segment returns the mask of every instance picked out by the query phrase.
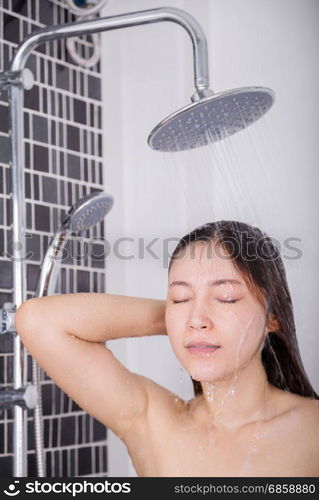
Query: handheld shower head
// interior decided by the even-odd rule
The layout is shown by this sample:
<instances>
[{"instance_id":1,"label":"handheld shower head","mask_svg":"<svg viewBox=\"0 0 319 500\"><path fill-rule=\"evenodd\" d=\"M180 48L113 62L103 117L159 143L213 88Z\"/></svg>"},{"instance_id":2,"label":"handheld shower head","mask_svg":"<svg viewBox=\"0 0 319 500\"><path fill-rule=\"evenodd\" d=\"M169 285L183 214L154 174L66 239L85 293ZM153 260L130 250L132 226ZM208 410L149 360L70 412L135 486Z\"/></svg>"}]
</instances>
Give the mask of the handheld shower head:
<instances>
[{"instance_id":1,"label":"handheld shower head","mask_svg":"<svg viewBox=\"0 0 319 500\"><path fill-rule=\"evenodd\" d=\"M149 146L153 149L168 152L172 152L193 149L225 138L245 128L257 120L267 112L274 102L274 94L271 89L260 87L246 87L227 91L203 98L177 111L160 122L152 131L148 139Z\"/></svg>"},{"instance_id":2,"label":"handheld shower head","mask_svg":"<svg viewBox=\"0 0 319 500\"><path fill-rule=\"evenodd\" d=\"M111 209L114 203L114 198L110 195L105 193L95 192L83 197L74 204L63 217L60 230L69 230L72 232L78 232L86 230L93 225L101 221Z\"/></svg>"},{"instance_id":3,"label":"handheld shower head","mask_svg":"<svg viewBox=\"0 0 319 500\"><path fill-rule=\"evenodd\" d=\"M40 297L45 295L49 295L54 292L59 268L57 261L62 257L62 251L71 232L80 232L88 229L93 225L101 221L111 209L115 199L110 195L105 193L95 192L83 197L74 204L62 218L62 222L60 227L55 234L50 243L42 263L36 289L36 297Z\"/></svg>"}]
</instances>

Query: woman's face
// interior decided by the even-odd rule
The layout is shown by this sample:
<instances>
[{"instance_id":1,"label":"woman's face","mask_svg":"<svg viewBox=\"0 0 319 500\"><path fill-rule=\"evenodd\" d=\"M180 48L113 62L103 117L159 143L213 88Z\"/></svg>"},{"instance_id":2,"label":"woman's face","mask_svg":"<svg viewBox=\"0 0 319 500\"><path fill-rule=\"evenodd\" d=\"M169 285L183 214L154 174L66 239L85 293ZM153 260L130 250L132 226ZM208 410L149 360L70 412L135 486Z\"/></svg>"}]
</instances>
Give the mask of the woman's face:
<instances>
[{"instance_id":1,"label":"woman's face","mask_svg":"<svg viewBox=\"0 0 319 500\"><path fill-rule=\"evenodd\" d=\"M248 288L244 280L235 268L229 256L220 246L210 242L196 242L184 249L183 255L173 262L170 270L166 308L166 326L170 341L176 356L187 371L196 380L206 382L227 379L234 375L235 371L247 366L253 357L260 354L264 338L267 332L265 310ZM213 346L219 346L216 350Z\"/></svg>"}]
</instances>

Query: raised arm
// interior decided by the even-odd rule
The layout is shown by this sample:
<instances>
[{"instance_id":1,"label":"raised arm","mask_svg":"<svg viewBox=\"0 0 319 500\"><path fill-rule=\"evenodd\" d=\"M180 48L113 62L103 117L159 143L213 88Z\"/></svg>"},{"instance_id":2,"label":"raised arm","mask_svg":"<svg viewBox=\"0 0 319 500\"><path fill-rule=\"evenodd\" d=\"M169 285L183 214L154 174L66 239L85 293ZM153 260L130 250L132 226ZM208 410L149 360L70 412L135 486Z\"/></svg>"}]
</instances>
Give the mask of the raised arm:
<instances>
[{"instance_id":1,"label":"raised arm","mask_svg":"<svg viewBox=\"0 0 319 500\"><path fill-rule=\"evenodd\" d=\"M79 406L110 428L117 434L123 437L137 417L145 413L148 403L148 387L151 381L126 369L114 356L110 350L104 345L104 341L126 337L166 334L165 319L165 301L97 293L75 293L36 298L24 302L18 309L15 316L15 327L23 343L42 368Z\"/></svg>"}]
</instances>

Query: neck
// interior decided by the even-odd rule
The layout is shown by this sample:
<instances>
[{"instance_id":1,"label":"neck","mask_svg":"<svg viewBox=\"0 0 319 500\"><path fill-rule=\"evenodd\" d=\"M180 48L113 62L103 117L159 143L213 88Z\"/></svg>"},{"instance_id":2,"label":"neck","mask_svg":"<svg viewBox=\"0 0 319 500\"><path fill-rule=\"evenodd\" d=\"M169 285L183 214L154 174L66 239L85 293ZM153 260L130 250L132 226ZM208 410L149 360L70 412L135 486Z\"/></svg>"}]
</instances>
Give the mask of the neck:
<instances>
[{"instance_id":1,"label":"neck","mask_svg":"<svg viewBox=\"0 0 319 500\"><path fill-rule=\"evenodd\" d=\"M266 373L262 363L260 355L256 355L247 366L234 373L229 378L210 382L201 382L205 404L205 413L208 418L209 425L232 429L241 427L246 424L268 418L273 415L271 401L272 386L268 382Z\"/></svg>"}]
</instances>

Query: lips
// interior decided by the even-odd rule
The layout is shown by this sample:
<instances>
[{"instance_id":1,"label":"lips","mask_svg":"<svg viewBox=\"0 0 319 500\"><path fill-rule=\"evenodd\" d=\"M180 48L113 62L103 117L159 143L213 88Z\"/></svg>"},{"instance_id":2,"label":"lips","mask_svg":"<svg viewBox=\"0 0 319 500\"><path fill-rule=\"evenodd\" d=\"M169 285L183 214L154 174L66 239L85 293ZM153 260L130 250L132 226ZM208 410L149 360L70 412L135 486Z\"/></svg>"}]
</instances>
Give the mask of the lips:
<instances>
[{"instance_id":1,"label":"lips","mask_svg":"<svg viewBox=\"0 0 319 500\"><path fill-rule=\"evenodd\" d=\"M187 349L189 347L220 347L219 345L210 343L204 341L200 342L192 341L194 342L190 342L186 345Z\"/></svg>"},{"instance_id":2,"label":"lips","mask_svg":"<svg viewBox=\"0 0 319 500\"><path fill-rule=\"evenodd\" d=\"M209 354L214 352L220 348L220 346L205 342L189 342L186 346L187 350L191 353L202 353Z\"/></svg>"}]
</instances>

